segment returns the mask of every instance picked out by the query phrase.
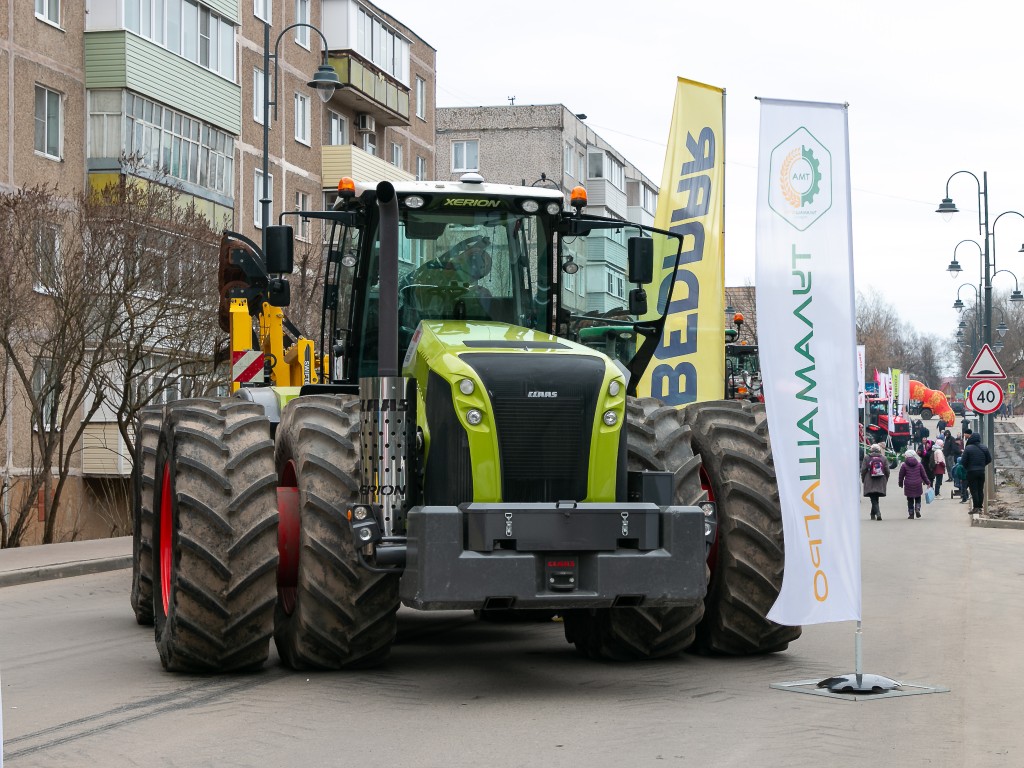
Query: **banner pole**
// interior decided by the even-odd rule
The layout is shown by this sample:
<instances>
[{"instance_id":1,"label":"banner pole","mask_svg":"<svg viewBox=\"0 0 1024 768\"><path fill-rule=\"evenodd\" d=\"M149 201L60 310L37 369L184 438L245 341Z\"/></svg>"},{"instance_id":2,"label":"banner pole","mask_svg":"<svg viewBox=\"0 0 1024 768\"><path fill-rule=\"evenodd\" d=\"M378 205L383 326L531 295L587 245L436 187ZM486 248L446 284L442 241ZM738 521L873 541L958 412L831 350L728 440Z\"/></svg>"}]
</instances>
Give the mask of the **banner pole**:
<instances>
[{"instance_id":1,"label":"banner pole","mask_svg":"<svg viewBox=\"0 0 1024 768\"><path fill-rule=\"evenodd\" d=\"M862 652L862 623L859 619L856 624L855 641L855 673L859 679L863 675Z\"/></svg>"}]
</instances>

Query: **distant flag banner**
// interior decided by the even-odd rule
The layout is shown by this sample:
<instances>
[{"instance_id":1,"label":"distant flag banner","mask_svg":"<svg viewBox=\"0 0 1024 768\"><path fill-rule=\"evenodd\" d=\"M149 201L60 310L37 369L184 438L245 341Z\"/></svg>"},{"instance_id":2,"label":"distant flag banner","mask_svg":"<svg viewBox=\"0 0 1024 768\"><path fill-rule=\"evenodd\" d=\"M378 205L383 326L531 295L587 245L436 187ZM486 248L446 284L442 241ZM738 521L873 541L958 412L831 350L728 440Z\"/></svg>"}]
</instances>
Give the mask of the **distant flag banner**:
<instances>
[{"instance_id":1,"label":"distant flag banner","mask_svg":"<svg viewBox=\"0 0 1024 768\"><path fill-rule=\"evenodd\" d=\"M637 384L638 396L654 396L677 408L695 401L719 400L723 397L725 376L724 337L724 90L678 77L672 120L654 226L683 235L681 262L673 280L676 249L656 248L655 282L659 294L645 320L659 315L667 308L667 319L651 363ZM668 245L668 239L655 239L657 245Z\"/></svg>"},{"instance_id":2,"label":"distant flag banner","mask_svg":"<svg viewBox=\"0 0 1024 768\"><path fill-rule=\"evenodd\" d=\"M902 390L903 375L901 369L891 369L891 391L890 391L888 416L889 434L895 433L895 418L901 414L902 405L900 397Z\"/></svg>"},{"instance_id":3,"label":"distant flag banner","mask_svg":"<svg viewBox=\"0 0 1024 768\"><path fill-rule=\"evenodd\" d=\"M903 419L909 419L910 383L911 379L909 374L903 372L901 375L899 397L900 405L898 413Z\"/></svg>"},{"instance_id":4,"label":"distant flag banner","mask_svg":"<svg viewBox=\"0 0 1024 768\"><path fill-rule=\"evenodd\" d=\"M785 546L785 570L781 591L767 618L786 626L861 619L858 447L852 436L857 420L857 388L854 290L851 233L847 111L845 105L769 100L761 100L761 111L756 228L756 297L761 361L768 420L782 512Z\"/></svg>"},{"instance_id":5,"label":"distant flag banner","mask_svg":"<svg viewBox=\"0 0 1024 768\"><path fill-rule=\"evenodd\" d=\"M857 361L856 366L858 381L858 408L865 408L866 389L865 366L866 350L864 345L857 345Z\"/></svg>"}]
</instances>

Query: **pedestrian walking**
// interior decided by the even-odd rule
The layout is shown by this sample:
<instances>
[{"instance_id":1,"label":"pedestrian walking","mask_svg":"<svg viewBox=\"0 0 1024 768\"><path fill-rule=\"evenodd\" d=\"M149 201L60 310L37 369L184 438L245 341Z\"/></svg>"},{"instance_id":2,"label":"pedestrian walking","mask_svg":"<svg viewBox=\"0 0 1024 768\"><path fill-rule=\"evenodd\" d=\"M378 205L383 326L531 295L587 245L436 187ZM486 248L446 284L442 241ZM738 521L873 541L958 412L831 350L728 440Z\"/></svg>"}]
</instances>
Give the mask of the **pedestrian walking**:
<instances>
[{"instance_id":1,"label":"pedestrian walking","mask_svg":"<svg viewBox=\"0 0 1024 768\"><path fill-rule=\"evenodd\" d=\"M898 476L898 484L903 489L907 501L908 519L921 518L921 498L925 489L930 483L924 467L913 449L907 449Z\"/></svg>"},{"instance_id":2,"label":"pedestrian walking","mask_svg":"<svg viewBox=\"0 0 1024 768\"><path fill-rule=\"evenodd\" d=\"M940 417L937 423L936 428L936 432L937 438L941 439L942 436L948 425L946 421L941 417Z\"/></svg>"},{"instance_id":3,"label":"pedestrian walking","mask_svg":"<svg viewBox=\"0 0 1024 768\"><path fill-rule=\"evenodd\" d=\"M945 476L946 468L944 450L944 441L938 438L927 460L931 470L930 473L933 479L932 484L936 499L940 498L942 482Z\"/></svg>"},{"instance_id":4,"label":"pedestrian walking","mask_svg":"<svg viewBox=\"0 0 1024 768\"><path fill-rule=\"evenodd\" d=\"M861 474L864 496L869 498L871 502L871 519L881 521L879 502L879 498L886 495L886 488L890 473L890 469L880 444L873 444L861 464Z\"/></svg>"},{"instance_id":5,"label":"pedestrian walking","mask_svg":"<svg viewBox=\"0 0 1024 768\"><path fill-rule=\"evenodd\" d=\"M954 493L959 493L961 499L960 504L968 503L968 489L966 481L966 472L962 463L962 456L958 456L952 470L952 480L955 489Z\"/></svg>"},{"instance_id":6,"label":"pedestrian walking","mask_svg":"<svg viewBox=\"0 0 1024 768\"><path fill-rule=\"evenodd\" d=\"M960 445L953 437L950 430L948 429L944 432L943 439L943 447L944 461L948 475L948 479L952 484L953 480L952 472L962 451ZM955 497L955 489L951 495L951 498Z\"/></svg>"},{"instance_id":7,"label":"pedestrian walking","mask_svg":"<svg viewBox=\"0 0 1024 768\"><path fill-rule=\"evenodd\" d=\"M968 435L962 456L962 463L966 473L966 480L972 502L971 513L980 513L983 509L985 482L985 469L992 461L991 451L981 441L980 435L974 434L969 431L964 433Z\"/></svg>"}]
</instances>

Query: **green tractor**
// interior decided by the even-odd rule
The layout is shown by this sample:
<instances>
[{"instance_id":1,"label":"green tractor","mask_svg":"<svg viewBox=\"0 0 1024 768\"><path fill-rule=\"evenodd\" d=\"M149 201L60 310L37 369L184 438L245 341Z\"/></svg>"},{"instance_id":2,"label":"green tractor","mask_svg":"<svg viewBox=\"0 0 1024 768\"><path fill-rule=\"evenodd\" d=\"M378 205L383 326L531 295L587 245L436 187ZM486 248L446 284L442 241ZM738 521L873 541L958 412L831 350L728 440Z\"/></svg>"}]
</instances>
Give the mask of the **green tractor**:
<instances>
[{"instance_id":1,"label":"green tractor","mask_svg":"<svg viewBox=\"0 0 1024 768\"><path fill-rule=\"evenodd\" d=\"M162 665L177 672L256 669L268 658L271 636L284 663L292 668L359 668L381 663L396 640L397 609L555 612L563 618L566 639L585 657L620 660L654 659L694 651L739 655L783 650L801 631L766 620L782 582L784 538L763 405L731 401L693 403L680 410L635 394L636 384L652 360L665 315L630 328L641 341L626 364L580 341L561 295L562 275L575 270L562 241L614 230L627 234L631 315L643 316L655 251L679 272L683 238L670 232L585 214L576 197L569 211L559 190L489 184L471 173L456 182L345 183L333 210L301 214L326 221L330 231L322 308L319 385L242 387L232 398L183 400L143 413L135 475L136 527L132 603L139 623L153 623ZM261 263L247 289L250 306L269 298L284 304L292 243L289 227L272 227Z\"/></svg>"}]
</instances>

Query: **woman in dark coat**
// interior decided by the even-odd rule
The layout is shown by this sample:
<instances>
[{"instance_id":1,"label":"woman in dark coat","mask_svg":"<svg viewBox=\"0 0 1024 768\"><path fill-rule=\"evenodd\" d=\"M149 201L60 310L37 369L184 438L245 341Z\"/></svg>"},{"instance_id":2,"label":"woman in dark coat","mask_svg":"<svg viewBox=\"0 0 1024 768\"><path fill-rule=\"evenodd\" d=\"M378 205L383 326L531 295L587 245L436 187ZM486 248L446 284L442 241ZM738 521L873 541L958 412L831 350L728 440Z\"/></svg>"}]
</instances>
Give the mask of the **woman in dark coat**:
<instances>
[{"instance_id":1,"label":"woman in dark coat","mask_svg":"<svg viewBox=\"0 0 1024 768\"><path fill-rule=\"evenodd\" d=\"M879 498L886 495L886 488L890 473L888 462L883 453L882 446L878 444L873 444L864 459L861 466L861 475L864 491L863 495L871 500L871 519L881 521L879 502ZM873 474L873 468L879 466L877 459L881 460L882 475ZM873 457L876 461L872 462Z\"/></svg>"},{"instance_id":2,"label":"woman in dark coat","mask_svg":"<svg viewBox=\"0 0 1024 768\"><path fill-rule=\"evenodd\" d=\"M908 449L904 456L904 461L900 468L898 479L899 486L903 488L907 499L908 519L921 518L921 497L925 488L930 486L930 482L924 467L917 454L914 450Z\"/></svg>"}]
</instances>

